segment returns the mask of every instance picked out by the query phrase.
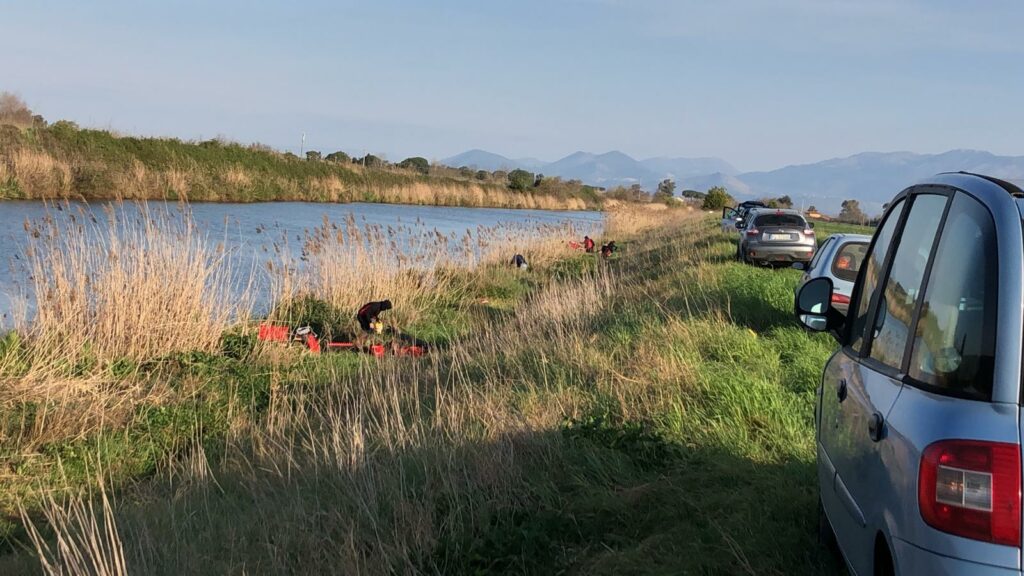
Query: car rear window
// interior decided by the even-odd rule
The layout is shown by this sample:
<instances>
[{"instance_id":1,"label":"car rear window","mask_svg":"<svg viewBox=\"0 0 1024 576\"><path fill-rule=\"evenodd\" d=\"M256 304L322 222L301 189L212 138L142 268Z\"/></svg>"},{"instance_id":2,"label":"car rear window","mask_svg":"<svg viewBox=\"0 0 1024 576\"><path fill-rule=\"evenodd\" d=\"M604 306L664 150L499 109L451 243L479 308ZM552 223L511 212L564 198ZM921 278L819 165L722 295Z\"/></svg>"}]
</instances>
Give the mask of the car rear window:
<instances>
[{"instance_id":1,"label":"car rear window","mask_svg":"<svg viewBox=\"0 0 1024 576\"><path fill-rule=\"evenodd\" d=\"M766 214L757 216L755 220L755 227L785 226L806 228L806 223L803 217L795 214Z\"/></svg>"},{"instance_id":2,"label":"car rear window","mask_svg":"<svg viewBox=\"0 0 1024 576\"><path fill-rule=\"evenodd\" d=\"M835 277L851 282L855 281L868 247L867 243L859 242L849 242L842 246L834 258L832 264L832 272Z\"/></svg>"}]
</instances>

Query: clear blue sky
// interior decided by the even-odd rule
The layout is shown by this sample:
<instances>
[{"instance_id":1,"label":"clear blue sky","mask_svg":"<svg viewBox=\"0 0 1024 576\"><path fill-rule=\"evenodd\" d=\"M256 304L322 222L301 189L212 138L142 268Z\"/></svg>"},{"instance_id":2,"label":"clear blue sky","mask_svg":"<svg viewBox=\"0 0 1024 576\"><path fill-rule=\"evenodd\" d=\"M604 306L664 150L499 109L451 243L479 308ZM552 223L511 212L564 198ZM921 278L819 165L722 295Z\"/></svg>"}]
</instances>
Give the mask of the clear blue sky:
<instances>
[{"instance_id":1,"label":"clear blue sky","mask_svg":"<svg viewBox=\"0 0 1024 576\"><path fill-rule=\"evenodd\" d=\"M203 0L185 1L64 2L0 0L0 90L15 91L47 119L68 118L83 124L141 134L207 138L219 135L297 150L303 130L311 149L382 153L394 160L413 154L438 159L472 148L552 160L577 150L601 152L616 148L634 156L720 156L743 170L767 169L870 150L932 152L968 147L1015 155L1024 154L1024 6L1020 0L725 0L707 1L661 0L391 1L277 3Z\"/></svg>"}]
</instances>

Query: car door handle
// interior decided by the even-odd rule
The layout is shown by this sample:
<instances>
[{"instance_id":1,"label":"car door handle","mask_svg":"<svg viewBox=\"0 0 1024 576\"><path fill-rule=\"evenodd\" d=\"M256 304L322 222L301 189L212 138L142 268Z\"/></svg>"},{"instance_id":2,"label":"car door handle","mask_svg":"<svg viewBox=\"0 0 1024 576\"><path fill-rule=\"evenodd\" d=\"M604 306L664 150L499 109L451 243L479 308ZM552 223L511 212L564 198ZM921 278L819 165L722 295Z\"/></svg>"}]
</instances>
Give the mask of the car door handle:
<instances>
[{"instance_id":1,"label":"car door handle","mask_svg":"<svg viewBox=\"0 0 1024 576\"><path fill-rule=\"evenodd\" d=\"M870 438L874 442L878 442L883 438L884 430L884 418L880 413L876 412L869 417L868 429Z\"/></svg>"},{"instance_id":2,"label":"car door handle","mask_svg":"<svg viewBox=\"0 0 1024 576\"><path fill-rule=\"evenodd\" d=\"M847 383L846 379L841 379L839 382L836 393L838 401L841 403L846 399L847 395Z\"/></svg>"}]
</instances>

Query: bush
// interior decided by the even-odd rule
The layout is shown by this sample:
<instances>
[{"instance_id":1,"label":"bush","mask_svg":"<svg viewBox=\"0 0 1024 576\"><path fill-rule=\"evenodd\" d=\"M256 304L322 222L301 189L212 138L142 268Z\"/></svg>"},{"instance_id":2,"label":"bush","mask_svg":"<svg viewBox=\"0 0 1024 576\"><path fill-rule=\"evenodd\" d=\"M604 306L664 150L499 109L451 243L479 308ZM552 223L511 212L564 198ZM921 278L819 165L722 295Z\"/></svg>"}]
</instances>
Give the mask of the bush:
<instances>
[{"instance_id":1,"label":"bush","mask_svg":"<svg viewBox=\"0 0 1024 576\"><path fill-rule=\"evenodd\" d=\"M306 151L306 157L307 161L313 161L317 162L322 159L320 151Z\"/></svg>"},{"instance_id":2,"label":"bush","mask_svg":"<svg viewBox=\"0 0 1024 576\"><path fill-rule=\"evenodd\" d=\"M324 159L330 162L341 163L350 163L351 159L349 155L342 151L337 151L327 155Z\"/></svg>"},{"instance_id":3,"label":"bush","mask_svg":"<svg viewBox=\"0 0 1024 576\"><path fill-rule=\"evenodd\" d=\"M732 205L734 201L724 187L717 186L708 190L701 207L706 210L720 210L725 207Z\"/></svg>"},{"instance_id":4,"label":"bush","mask_svg":"<svg viewBox=\"0 0 1024 576\"><path fill-rule=\"evenodd\" d=\"M516 169L509 173L508 176L509 187L514 190L524 191L527 190L533 186L535 181L535 177L533 173L520 169Z\"/></svg>"},{"instance_id":5,"label":"bush","mask_svg":"<svg viewBox=\"0 0 1024 576\"><path fill-rule=\"evenodd\" d=\"M414 170L422 174L429 174L430 164L424 157L411 157L404 160L397 165L401 168Z\"/></svg>"}]
</instances>

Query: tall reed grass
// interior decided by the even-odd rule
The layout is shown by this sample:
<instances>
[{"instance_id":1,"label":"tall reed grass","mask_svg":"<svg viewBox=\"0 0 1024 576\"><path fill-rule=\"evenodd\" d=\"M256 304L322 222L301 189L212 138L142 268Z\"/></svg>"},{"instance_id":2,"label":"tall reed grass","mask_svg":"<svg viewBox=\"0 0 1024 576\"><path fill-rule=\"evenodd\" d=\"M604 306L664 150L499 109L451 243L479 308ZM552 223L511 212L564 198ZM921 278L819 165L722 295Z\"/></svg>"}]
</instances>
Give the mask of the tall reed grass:
<instances>
[{"instance_id":1,"label":"tall reed grass","mask_svg":"<svg viewBox=\"0 0 1024 576\"><path fill-rule=\"evenodd\" d=\"M556 568L611 573L627 567L720 573L747 571L751 557L763 558L767 571L808 573L828 564L806 551L813 538L802 533L804 516L787 508L810 499L803 466L813 455L803 408L812 391L814 362L827 355L828 346L778 325L789 295L786 279L724 263L730 254L696 215L673 210L612 213L607 229L626 245L621 262L586 259L564 246L565 230L552 229L529 240L513 229L473 233L472 241L326 221L303 239L307 259L289 272L344 307L378 291L409 290L409 307L466 283L438 272L440 246L467 245L463 267L451 276L493 274L495 279L521 273L506 268L505 257L514 250L531 253L535 286L508 312L475 317L471 333L420 361L396 358L350 364L322 359L288 368L259 365L273 374L264 410L247 414L239 398L229 411L237 416L210 460L202 442L188 442L165 461L154 479L110 497L41 500L42 518L22 508L38 561L24 556L22 566L41 566L50 574L390 573L542 572ZM415 245L414 258L399 259L391 242L396 237ZM751 295L742 277L756 273L761 294ZM694 543L694 554L679 554L675 538ZM469 289L460 299L468 307L482 306ZM760 310L740 298L759 298Z\"/></svg>"}]
</instances>

